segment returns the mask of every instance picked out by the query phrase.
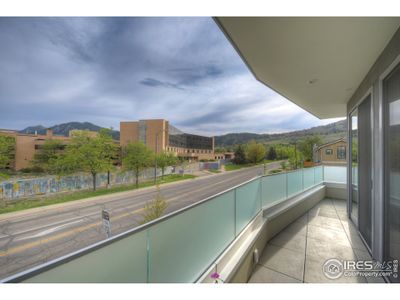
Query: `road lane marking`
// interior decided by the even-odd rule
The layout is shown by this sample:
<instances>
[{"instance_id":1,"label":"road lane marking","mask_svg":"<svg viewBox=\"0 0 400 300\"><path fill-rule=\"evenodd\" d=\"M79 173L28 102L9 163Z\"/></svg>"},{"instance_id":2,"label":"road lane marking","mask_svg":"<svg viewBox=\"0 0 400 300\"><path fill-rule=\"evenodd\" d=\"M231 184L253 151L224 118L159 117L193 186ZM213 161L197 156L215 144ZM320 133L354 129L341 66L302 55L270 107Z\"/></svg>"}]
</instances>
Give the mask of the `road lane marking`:
<instances>
[{"instance_id":1,"label":"road lane marking","mask_svg":"<svg viewBox=\"0 0 400 300\"><path fill-rule=\"evenodd\" d=\"M25 251L43 244L58 240L62 238L70 236L74 234L78 234L86 230L102 225L101 221L92 223L76 228L63 232L47 238L46 239L42 239L25 244L18 246L10 248L5 251L0 251L0 257L4 257L8 255L14 254ZM130 215L143 211L143 207L130 212L122 214L112 218L112 220L116 220L121 219Z\"/></svg>"},{"instance_id":2,"label":"road lane marking","mask_svg":"<svg viewBox=\"0 0 400 300\"><path fill-rule=\"evenodd\" d=\"M43 225L36 227L11 233L11 235L3 236L0 235L0 239L7 237L20 235L46 228L61 224L67 222L88 217L98 214L98 212L94 213L92 213L85 215L72 218L55 222L50 224Z\"/></svg>"},{"instance_id":3,"label":"road lane marking","mask_svg":"<svg viewBox=\"0 0 400 300\"><path fill-rule=\"evenodd\" d=\"M93 228L102 224L102 222L95 222L86 225L63 232L47 238L46 239L42 239L25 244L7 249L6 251L0 251L0 257L4 257L8 255L14 254L28 250L37 246L61 239L70 236L74 234L78 234L86 230ZM241 176L234 176L218 182L195 190L190 192L184 193L172 198L167 199L167 203L174 201L180 198L197 192L205 189L209 189L211 185L212 186L221 185L219 184L227 182L233 180ZM123 214L112 217L112 220L118 220L124 218L128 216L133 215L144 210L144 208L140 208Z\"/></svg>"},{"instance_id":4,"label":"road lane marking","mask_svg":"<svg viewBox=\"0 0 400 300\"><path fill-rule=\"evenodd\" d=\"M39 237L43 237L41 236L47 235L60 230L73 224L79 223L83 221L82 217L81 219L71 222L61 225L47 229L48 230L40 231L40 232L33 235L28 236L19 238L16 238L15 241L20 241L34 238Z\"/></svg>"}]
</instances>

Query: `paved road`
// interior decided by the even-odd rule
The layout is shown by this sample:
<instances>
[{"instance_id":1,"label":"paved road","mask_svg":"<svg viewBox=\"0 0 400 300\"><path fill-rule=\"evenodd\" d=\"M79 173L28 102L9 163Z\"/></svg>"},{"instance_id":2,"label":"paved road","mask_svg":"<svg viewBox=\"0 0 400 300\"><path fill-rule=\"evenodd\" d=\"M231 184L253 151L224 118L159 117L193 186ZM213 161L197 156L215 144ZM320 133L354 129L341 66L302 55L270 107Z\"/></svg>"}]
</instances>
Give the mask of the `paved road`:
<instances>
[{"instance_id":1,"label":"paved road","mask_svg":"<svg viewBox=\"0 0 400 300\"><path fill-rule=\"evenodd\" d=\"M154 200L156 193L156 188L142 189L73 202L44 209L34 209L22 214L10 215L5 219L0 214L0 278L3 278L85 247L105 238L100 215L103 208L109 210L112 224L112 235L117 234L138 226L142 218L143 208L147 200ZM167 213L177 210L248 180L260 174L262 167L255 167L203 177L161 186L161 192L168 203ZM278 162L267 165L269 169L278 167Z\"/></svg>"}]
</instances>

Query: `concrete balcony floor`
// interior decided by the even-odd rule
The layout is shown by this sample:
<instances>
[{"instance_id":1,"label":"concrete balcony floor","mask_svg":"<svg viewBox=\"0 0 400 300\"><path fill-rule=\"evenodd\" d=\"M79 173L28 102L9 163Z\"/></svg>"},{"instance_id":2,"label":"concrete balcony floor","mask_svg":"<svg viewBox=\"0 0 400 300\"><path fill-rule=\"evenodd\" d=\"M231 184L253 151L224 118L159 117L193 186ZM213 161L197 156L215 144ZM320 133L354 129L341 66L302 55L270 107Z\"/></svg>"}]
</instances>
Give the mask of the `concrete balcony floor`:
<instances>
[{"instance_id":1,"label":"concrete balcony floor","mask_svg":"<svg viewBox=\"0 0 400 300\"><path fill-rule=\"evenodd\" d=\"M341 260L372 260L359 235L356 228L348 218L346 212L346 204L344 200L324 199L305 214L287 227L268 242L248 283L351 283L384 282L383 278L343 277L333 280L327 278L324 274L322 268L326 260L333 258Z\"/></svg>"}]
</instances>

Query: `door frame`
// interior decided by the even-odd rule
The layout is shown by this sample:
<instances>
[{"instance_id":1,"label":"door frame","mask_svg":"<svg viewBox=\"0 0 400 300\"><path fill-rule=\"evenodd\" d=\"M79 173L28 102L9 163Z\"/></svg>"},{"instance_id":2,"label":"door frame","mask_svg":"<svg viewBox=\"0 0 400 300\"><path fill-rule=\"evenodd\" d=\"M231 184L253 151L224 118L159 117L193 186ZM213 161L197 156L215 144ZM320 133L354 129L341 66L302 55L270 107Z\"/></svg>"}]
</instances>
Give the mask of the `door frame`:
<instances>
[{"instance_id":1,"label":"door frame","mask_svg":"<svg viewBox=\"0 0 400 300\"><path fill-rule=\"evenodd\" d=\"M379 158L381 167L379 168L380 182L379 197L381 201L379 202L381 209L380 214L380 218L377 229L380 233L379 248L380 253L379 258L380 261L384 261L387 254L387 250L385 246L387 241L387 221L386 217L387 213L387 205L386 201L387 191L387 183L386 164L385 155L387 151L386 143L387 141L387 130L384 117L388 117L384 101L383 84L384 81L397 66L400 65L400 55L398 55L387 68L383 71L379 77L379 116L380 120L379 125L379 134L381 137L380 143L381 149Z\"/></svg>"},{"instance_id":2,"label":"door frame","mask_svg":"<svg viewBox=\"0 0 400 300\"><path fill-rule=\"evenodd\" d=\"M372 251L374 243L375 234L374 233L375 221L374 188L375 190L374 179L375 167L373 162L375 153L374 146L374 108L374 96L373 94L374 90L372 85L359 100L350 108L347 116L348 120L348 136L347 140L348 146L348 157L347 161L348 177L347 183L348 189L347 214L352 223L357 227L358 233L364 244L370 253L372 254ZM355 110L358 110L358 107L369 97L370 99L370 129L371 139L370 144L371 150L371 162L370 166L371 174L371 188L370 192L371 200L371 246L368 245L365 240L360 231L359 227L360 213L360 209L358 209L357 216L357 224L351 216L352 194L352 132L352 125L351 116ZM357 186L359 189L359 176L357 176ZM360 205L360 202L358 198L358 205ZM358 123L358 113L357 115L357 121ZM359 197L359 193L357 193L357 197ZM359 129L357 124L357 131Z\"/></svg>"}]
</instances>

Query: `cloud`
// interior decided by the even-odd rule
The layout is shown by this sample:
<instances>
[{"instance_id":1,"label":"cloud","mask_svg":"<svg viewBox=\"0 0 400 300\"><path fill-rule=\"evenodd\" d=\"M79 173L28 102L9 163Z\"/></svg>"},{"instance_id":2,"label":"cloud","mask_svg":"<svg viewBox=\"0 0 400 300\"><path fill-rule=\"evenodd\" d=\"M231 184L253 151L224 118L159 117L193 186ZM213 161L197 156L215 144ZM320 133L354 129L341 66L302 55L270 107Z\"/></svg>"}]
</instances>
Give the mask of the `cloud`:
<instances>
[{"instance_id":1,"label":"cloud","mask_svg":"<svg viewBox=\"0 0 400 300\"><path fill-rule=\"evenodd\" d=\"M147 86L154 87L162 87L173 88L183 90L183 88L176 84L171 83L167 82L163 82L153 78L146 78L142 80L141 79L140 83Z\"/></svg>"},{"instance_id":2,"label":"cloud","mask_svg":"<svg viewBox=\"0 0 400 300\"><path fill-rule=\"evenodd\" d=\"M279 132L316 126L324 123L256 81L233 48L211 18L47 18L0 18L0 123L0 128L20 129L35 124L46 126L72 121L87 121L106 127L119 128L120 121L154 118L165 118L183 130L194 133L212 135L233 132Z\"/></svg>"}]
</instances>

